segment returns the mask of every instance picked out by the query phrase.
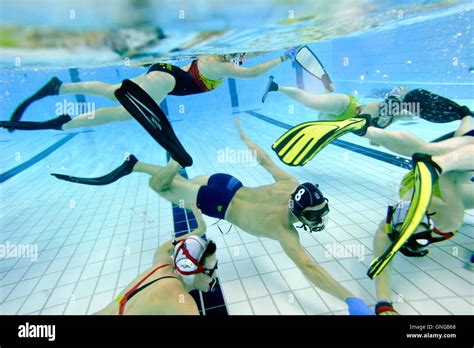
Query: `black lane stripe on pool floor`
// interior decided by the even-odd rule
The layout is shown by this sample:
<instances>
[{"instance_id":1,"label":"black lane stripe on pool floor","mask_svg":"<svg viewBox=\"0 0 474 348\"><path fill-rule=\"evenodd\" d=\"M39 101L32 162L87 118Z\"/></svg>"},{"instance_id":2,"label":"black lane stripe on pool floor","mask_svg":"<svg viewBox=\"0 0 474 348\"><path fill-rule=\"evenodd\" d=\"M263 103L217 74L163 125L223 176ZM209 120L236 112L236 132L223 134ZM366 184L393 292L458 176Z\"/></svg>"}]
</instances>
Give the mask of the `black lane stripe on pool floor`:
<instances>
[{"instance_id":1,"label":"black lane stripe on pool floor","mask_svg":"<svg viewBox=\"0 0 474 348\"><path fill-rule=\"evenodd\" d=\"M15 167L1 174L0 175L0 183L2 183L14 176L24 171L48 156L57 149L69 141L77 135L77 133L73 133L75 134L70 134L64 137L60 140L41 152L30 159Z\"/></svg>"},{"instance_id":2,"label":"black lane stripe on pool floor","mask_svg":"<svg viewBox=\"0 0 474 348\"><path fill-rule=\"evenodd\" d=\"M201 315L222 316L227 316L228 313L218 278L213 292L201 293L197 290L190 291L190 293L198 305ZM190 232L198 227L197 222L193 213L173 203L172 206L174 225L175 237L180 237ZM178 172L183 178L188 179L186 170L183 168ZM171 158L167 152L167 162Z\"/></svg>"},{"instance_id":3,"label":"black lane stripe on pool floor","mask_svg":"<svg viewBox=\"0 0 474 348\"><path fill-rule=\"evenodd\" d=\"M410 159L393 155L380 151L379 151L362 146L338 139L330 143L331 144L372 158L406 169L411 170L412 168L411 160ZM295 127L267 116L261 114L254 111L245 111L245 113L269 123L288 130Z\"/></svg>"}]
</instances>

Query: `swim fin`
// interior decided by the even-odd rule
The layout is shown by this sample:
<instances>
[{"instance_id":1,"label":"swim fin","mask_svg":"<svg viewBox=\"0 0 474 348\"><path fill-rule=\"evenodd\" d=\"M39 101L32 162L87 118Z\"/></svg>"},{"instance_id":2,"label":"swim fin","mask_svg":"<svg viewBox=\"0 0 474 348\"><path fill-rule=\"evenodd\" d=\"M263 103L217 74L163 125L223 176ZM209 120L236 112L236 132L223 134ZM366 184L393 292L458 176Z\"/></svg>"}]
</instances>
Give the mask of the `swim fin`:
<instances>
[{"instance_id":1,"label":"swim fin","mask_svg":"<svg viewBox=\"0 0 474 348\"><path fill-rule=\"evenodd\" d=\"M103 176L95 178L83 178L66 175L53 173L51 175L61 180L82 184L98 186L106 185L114 182L123 177L132 173L134 167L138 160L134 155L130 155L121 165L111 172Z\"/></svg>"},{"instance_id":2,"label":"swim fin","mask_svg":"<svg viewBox=\"0 0 474 348\"><path fill-rule=\"evenodd\" d=\"M291 166L303 166L313 158L318 153L331 142L347 133L362 131L370 120L364 116L359 118L352 118L340 121L315 121L303 123L292 128L275 141L272 147L282 162Z\"/></svg>"},{"instance_id":3,"label":"swim fin","mask_svg":"<svg viewBox=\"0 0 474 348\"><path fill-rule=\"evenodd\" d=\"M401 227L399 236L383 254L372 262L367 273L368 276L372 279L381 273L402 246L407 242L410 237L416 230L426 213L431 199L434 184L438 179L441 172L441 168L431 160L431 156L420 154L413 154L415 179L414 190L411 200L411 203L404 222Z\"/></svg>"},{"instance_id":4,"label":"swim fin","mask_svg":"<svg viewBox=\"0 0 474 348\"><path fill-rule=\"evenodd\" d=\"M278 84L273 81L274 80L274 76L270 76L269 79L266 89L262 97L262 103L264 103L269 92L278 90Z\"/></svg>"},{"instance_id":5,"label":"swim fin","mask_svg":"<svg viewBox=\"0 0 474 348\"><path fill-rule=\"evenodd\" d=\"M295 59L299 64L304 69L310 74L317 78L322 82L327 92L331 93L335 91L335 87L323 65L317 56L310 50L308 46L303 46L299 48Z\"/></svg>"},{"instance_id":6,"label":"swim fin","mask_svg":"<svg viewBox=\"0 0 474 348\"><path fill-rule=\"evenodd\" d=\"M154 100L139 86L127 79L122 82L122 86L115 91L115 96L122 105L145 129L165 150L169 152L170 156L180 164L183 168L192 165L193 161L191 157L186 151L178 139L172 128L172 127L166 116Z\"/></svg>"},{"instance_id":7,"label":"swim fin","mask_svg":"<svg viewBox=\"0 0 474 348\"><path fill-rule=\"evenodd\" d=\"M24 101L16 108L11 117L9 121L15 122L20 121L21 118L26 109L34 102L43 98L47 96L58 95L59 93L59 89L63 82L56 77L54 77L49 81L35 93ZM13 132L16 128L10 128L8 132Z\"/></svg>"},{"instance_id":8,"label":"swim fin","mask_svg":"<svg viewBox=\"0 0 474 348\"><path fill-rule=\"evenodd\" d=\"M57 117L53 119L46 121L37 122L15 121L0 121L0 128L5 128L9 130L44 130L49 129L62 130L62 126L72 120L69 115L65 114Z\"/></svg>"},{"instance_id":9,"label":"swim fin","mask_svg":"<svg viewBox=\"0 0 474 348\"><path fill-rule=\"evenodd\" d=\"M472 115L472 113L467 106L462 106L451 100L423 89L414 89L406 94L403 99L403 103L415 105L419 108L419 116L426 121L437 123L446 123L459 120L465 116Z\"/></svg>"}]
</instances>

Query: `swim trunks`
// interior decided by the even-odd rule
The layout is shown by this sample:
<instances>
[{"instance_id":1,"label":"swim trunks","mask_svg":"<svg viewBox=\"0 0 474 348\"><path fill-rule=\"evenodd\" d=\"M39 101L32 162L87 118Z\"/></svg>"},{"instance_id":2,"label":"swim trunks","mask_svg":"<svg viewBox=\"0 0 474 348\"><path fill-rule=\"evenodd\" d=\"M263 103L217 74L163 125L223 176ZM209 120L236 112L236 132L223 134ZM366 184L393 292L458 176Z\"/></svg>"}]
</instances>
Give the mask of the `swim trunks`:
<instances>
[{"instance_id":1,"label":"swim trunks","mask_svg":"<svg viewBox=\"0 0 474 348\"><path fill-rule=\"evenodd\" d=\"M201 210L203 214L220 219L224 219L228 207L235 194L243 185L239 180L232 176L227 174L222 174L218 173L211 176L208 181L207 185L201 186L198 192L197 199L197 207Z\"/></svg>"}]
</instances>

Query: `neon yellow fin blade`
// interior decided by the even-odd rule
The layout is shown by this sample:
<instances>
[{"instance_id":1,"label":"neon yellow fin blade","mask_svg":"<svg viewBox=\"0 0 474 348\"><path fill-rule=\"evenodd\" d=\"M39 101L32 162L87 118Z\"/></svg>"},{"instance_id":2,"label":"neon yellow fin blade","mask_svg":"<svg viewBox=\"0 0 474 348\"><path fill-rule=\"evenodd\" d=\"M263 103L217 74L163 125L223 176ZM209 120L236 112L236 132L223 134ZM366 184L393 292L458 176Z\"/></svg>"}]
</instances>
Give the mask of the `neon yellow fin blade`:
<instances>
[{"instance_id":1,"label":"neon yellow fin blade","mask_svg":"<svg viewBox=\"0 0 474 348\"><path fill-rule=\"evenodd\" d=\"M372 279L381 273L398 251L407 241L417 228L427 211L431 198L434 184L438 178L438 175L435 169L423 162L416 162L414 171L415 173L415 183L411 203L405 220L401 227L399 236L385 252L385 253L373 261L370 266L367 275Z\"/></svg>"},{"instance_id":2,"label":"neon yellow fin blade","mask_svg":"<svg viewBox=\"0 0 474 348\"><path fill-rule=\"evenodd\" d=\"M351 118L341 121L315 121L303 123L292 128L275 141L272 147L282 162L291 166L303 166L311 160L311 159L331 142L349 132L362 129L366 124L367 120L363 118Z\"/></svg>"}]
</instances>

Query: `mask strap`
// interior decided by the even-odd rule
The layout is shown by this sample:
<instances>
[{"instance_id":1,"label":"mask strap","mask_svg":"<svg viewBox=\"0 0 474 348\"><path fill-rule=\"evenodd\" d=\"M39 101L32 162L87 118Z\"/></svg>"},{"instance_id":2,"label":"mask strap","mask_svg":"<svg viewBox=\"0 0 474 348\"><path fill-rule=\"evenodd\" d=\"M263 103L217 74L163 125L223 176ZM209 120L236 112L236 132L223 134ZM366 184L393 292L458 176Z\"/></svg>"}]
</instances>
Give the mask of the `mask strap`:
<instances>
[{"instance_id":1,"label":"mask strap","mask_svg":"<svg viewBox=\"0 0 474 348\"><path fill-rule=\"evenodd\" d=\"M183 241L178 250L176 253L175 259L175 266L176 264L176 259L178 254L181 249L185 255L197 268L197 270L193 271L184 271L180 270L176 265L176 270L177 268L178 272L184 275L190 275L195 274L202 273L206 270L205 269L188 251L185 246Z\"/></svg>"}]
</instances>

